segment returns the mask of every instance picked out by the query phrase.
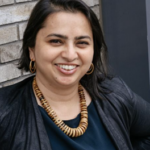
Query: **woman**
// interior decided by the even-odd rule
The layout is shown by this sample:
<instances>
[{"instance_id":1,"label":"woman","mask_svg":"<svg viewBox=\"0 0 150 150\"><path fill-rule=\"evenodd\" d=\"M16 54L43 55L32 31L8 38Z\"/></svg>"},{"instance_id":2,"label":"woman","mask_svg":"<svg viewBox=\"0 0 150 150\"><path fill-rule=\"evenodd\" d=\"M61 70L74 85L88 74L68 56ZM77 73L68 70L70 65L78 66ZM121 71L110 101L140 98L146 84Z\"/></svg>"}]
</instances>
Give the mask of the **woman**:
<instances>
[{"instance_id":1,"label":"woman","mask_svg":"<svg viewBox=\"0 0 150 150\"><path fill-rule=\"evenodd\" d=\"M100 150L150 150L150 104L143 100L131 91L120 78L110 78L107 73L106 54L106 47L98 20L92 10L83 2L79 0L40 0L34 8L25 31L23 41L23 49L20 64L20 69L30 70L32 73L36 73L35 77L31 77L17 84L4 88L0 90L0 149L3 150Z\"/></svg>"}]
</instances>

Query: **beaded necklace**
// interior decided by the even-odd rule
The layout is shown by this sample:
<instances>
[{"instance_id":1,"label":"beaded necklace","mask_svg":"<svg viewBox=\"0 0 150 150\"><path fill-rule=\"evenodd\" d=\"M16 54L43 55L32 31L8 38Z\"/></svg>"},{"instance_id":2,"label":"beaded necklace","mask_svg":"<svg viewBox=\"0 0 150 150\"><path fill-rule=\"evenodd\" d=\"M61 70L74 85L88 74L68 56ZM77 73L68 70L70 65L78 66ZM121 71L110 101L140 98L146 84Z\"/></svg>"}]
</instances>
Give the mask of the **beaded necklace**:
<instances>
[{"instance_id":1,"label":"beaded necklace","mask_svg":"<svg viewBox=\"0 0 150 150\"><path fill-rule=\"evenodd\" d=\"M88 113L86 103L85 97L82 85L80 83L78 86L78 91L80 99L81 113L81 119L78 127L76 128L72 128L68 126L60 119L58 117L54 110L52 109L48 102L44 97L42 93L38 87L37 83L36 82L36 78L34 78L33 83L33 87L36 95L40 101L42 105L43 108L45 109L49 116L53 121L64 133L70 137L76 137L80 136L84 134L88 126Z\"/></svg>"}]
</instances>

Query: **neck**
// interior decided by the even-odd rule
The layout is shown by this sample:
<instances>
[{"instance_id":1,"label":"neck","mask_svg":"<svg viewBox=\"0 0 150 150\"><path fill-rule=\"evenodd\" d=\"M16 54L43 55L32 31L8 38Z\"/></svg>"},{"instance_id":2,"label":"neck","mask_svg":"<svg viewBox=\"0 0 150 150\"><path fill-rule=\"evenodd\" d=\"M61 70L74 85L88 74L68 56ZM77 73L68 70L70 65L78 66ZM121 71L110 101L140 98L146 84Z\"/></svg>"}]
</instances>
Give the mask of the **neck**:
<instances>
[{"instance_id":1,"label":"neck","mask_svg":"<svg viewBox=\"0 0 150 150\"><path fill-rule=\"evenodd\" d=\"M87 128L88 124L88 115L86 103L85 97L82 86L80 85L79 84L79 88L78 90L80 95L81 101L81 120L78 127L76 128L71 128L65 124L62 120L59 119L57 115L50 106L43 96L43 95L40 90L35 79L33 81L33 87L35 91L36 94L41 101L42 104L45 110L46 110L48 114L56 125L67 135L73 137L77 137L81 135L83 135L83 134Z\"/></svg>"},{"instance_id":2,"label":"neck","mask_svg":"<svg viewBox=\"0 0 150 150\"><path fill-rule=\"evenodd\" d=\"M59 117L60 119L65 120L72 119L76 117L80 112L80 100L78 92L78 84L75 85L70 87L60 88L53 86L49 85L46 81L45 85L43 81L42 83L40 79L36 77L36 81L38 86L44 97L50 105L51 107L56 113ZM42 106L40 100L36 97L37 101L40 106Z\"/></svg>"},{"instance_id":3,"label":"neck","mask_svg":"<svg viewBox=\"0 0 150 150\"><path fill-rule=\"evenodd\" d=\"M47 81L46 83L41 80L39 79L41 78L36 77L37 84L42 93L47 101L49 102L51 106L54 105L60 105L64 104L66 105L70 103L74 104L74 102L79 102L78 88L78 84L76 84L72 86L64 86L62 87L58 86L54 86L50 84Z\"/></svg>"},{"instance_id":4,"label":"neck","mask_svg":"<svg viewBox=\"0 0 150 150\"><path fill-rule=\"evenodd\" d=\"M58 88L59 86L57 88L47 83L49 82L43 82L45 81L41 80L37 77L36 78L37 84L44 97L50 105L51 107L56 113L59 117L60 119L65 120L72 119L76 117L80 112L81 111L80 106L80 100L78 92L78 84L71 86L70 87L66 86L62 88ZM90 104L91 100L91 99L88 93L87 93L85 89L84 91L86 102L87 107ZM38 105L42 106L40 101L35 94L37 101Z\"/></svg>"}]
</instances>

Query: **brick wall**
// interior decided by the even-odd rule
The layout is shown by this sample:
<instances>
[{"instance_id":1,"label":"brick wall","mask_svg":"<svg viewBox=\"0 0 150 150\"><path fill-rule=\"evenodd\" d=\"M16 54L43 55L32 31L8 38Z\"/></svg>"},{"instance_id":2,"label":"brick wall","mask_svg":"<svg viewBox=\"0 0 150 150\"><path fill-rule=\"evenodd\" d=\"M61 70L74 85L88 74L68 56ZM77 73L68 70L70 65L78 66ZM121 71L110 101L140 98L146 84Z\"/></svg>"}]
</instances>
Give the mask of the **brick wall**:
<instances>
[{"instance_id":1,"label":"brick wall","mask_svg":"<svg viewBox=\"0 0 150 150\"><path fill-rule=\"evenodd\" d=\"M0 88L3 87L16 83L31 75L29 72L25 72L21 70L17 69L17 65L20 54L22 43L22 41L23 33L27 23L27 21L32 10L38 0L0 0ZM84 1L92 8L99 18L100 18L99 8L99 0L82 0Z\"/></svg>"}]
</instances>

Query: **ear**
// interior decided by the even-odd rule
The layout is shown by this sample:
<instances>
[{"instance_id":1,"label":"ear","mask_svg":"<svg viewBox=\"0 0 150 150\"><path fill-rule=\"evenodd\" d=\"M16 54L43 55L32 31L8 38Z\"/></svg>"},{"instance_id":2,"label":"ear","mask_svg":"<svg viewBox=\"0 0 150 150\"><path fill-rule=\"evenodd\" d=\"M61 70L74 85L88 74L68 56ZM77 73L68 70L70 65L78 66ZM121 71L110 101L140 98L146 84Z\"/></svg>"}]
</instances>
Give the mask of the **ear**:
<instances>
[{"instance_id":1,"label":"ear","mask_svg":"<svg viewBox=\"0 0 150 150\"><path fill-rule=\"evenodd\" d=\"M30 60L35 61L35 52L34 48L29 47L28 50L29 48L29 54Z\"/></svg>"}]
</instances>

